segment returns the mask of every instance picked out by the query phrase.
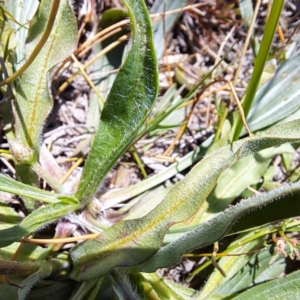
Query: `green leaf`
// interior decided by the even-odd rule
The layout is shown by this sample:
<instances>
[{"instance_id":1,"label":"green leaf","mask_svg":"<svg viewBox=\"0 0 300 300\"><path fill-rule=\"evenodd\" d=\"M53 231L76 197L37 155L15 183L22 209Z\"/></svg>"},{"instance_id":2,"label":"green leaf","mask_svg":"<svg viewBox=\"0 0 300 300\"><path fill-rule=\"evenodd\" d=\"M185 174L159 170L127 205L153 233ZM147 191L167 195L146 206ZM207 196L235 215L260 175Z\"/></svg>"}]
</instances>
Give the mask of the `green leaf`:
<instances>
[{"instance_id":1,"label":"green leaf","mask_svg":"<svg viewBox=\"0 0 300 300\"><path fill-rule=\"evenodd\" d=\"M55 22L50 35L46 43L36 58L30 66L24 73L17 87L16 106L16 135L19 141L23 144L34 150L37 158L39 153L40 139L44 124L47 117L52 108L53 104L49 89L52 75L53 67L70 55L76 46L77 30L76 20L73 12L69 4L68 0L61 0L59 6ZM43 0L40 5L37 13L33 19L29 28L26 43L26 56L30 54L39 42L47 24L53 1L47 0Z\"/></svg>"},{"instance_id":2,"label":"green leaf","mask_svg":"<svg viewBox=\"0 0 300 300\"><path fill-rule=\"evenodd\" d=\"M257 210L253 211L245 216L238 222L233 225L229 231L230 235L232 233L238 232L272 222L274 222L282 219L291 218L299 215L300 203L296 195L299 193L294 194L286 195L284 197L284 201L275 201L267 205L269 206L264 206Z\"/></svg>"},{"instance_id":3,"label":"green leaf","mask_svg":"<svg viewBox=\"0 0 300 300\"><path fill-rule=\"evenodd\" d=\"M129 203L124 205L119 211L120 213L124 214L124 212L129 210L129 211L123 219L133 219L140 218L146 215L156 207L165 197L169 189L162 184L152 190L150 189L142 195L138 196L130 201Z\"/></svg>"},{"instance_id":4,"label":"green leaf","mask_svg":"<svg viewBox=\"0 0 300 300\"><path fill-rule=\"evenodd\" d=\"M16 259L16 261L25 262L31 261L35 261L44 253L46 249L34 244L23 244L20 248L20 243L14 243L6 247L0 248L0 259L11 260L14 255L18 250L18 255Z\"/></svg>"},{"instance_id":5,"label":"green leaf","mask_svg":"<svg viewBox=\"0 0 300 300\"><path fill-rule=\"evenodd\" d=\"M163 41L169 38L173 28L181 14L180 10L179 12L170 14L160 18L159 21L155 22L153 27L154 33L155 48L157 53L157 57L160 58L163 56L165 45ZM165 11L180 9L184 7L188 2L187 0L180 0L166 1L156 0L151 9L151 14L163 13ZM164 30L164 22L165 24L165 33Z\"/></svg>"},{"instance_id":6,"label":"green leaf","mask_svg":"<svg viewBox=\"0 0 300 300\"><path fill-rule=\"evenodd\" d=\"M36 283L42 279L47 277L51 274L52 270L51 265L46 261L42 261L40 264L39 270L25 279L22 283L22 287L18 289L18 300L24 300L26 297L28 293Z\"/></svg>"},{"instance_id":7,"label":"green leaf","mask_svg":"<svg viewBox=\"0 0 300 300\"><path fill-rule=\"evenodd\" d=\"M116 272L112 271L110 275L110 279L113 290L116 297L116 299L122 300L133 299L140 299L136 291L136 288L132 285L130 281L127 273L125 272L120 271Z\"/></svg>"},{"instance_id":8,"label":"green leaf","mask_svg":"<svg viewBox=\"0 0 300 300\"><path fill-rule=\"evenodd\" d=\"M255 254L244 268L224 285L219 289L217 290L216 294L225 296L230 295L241 292L246 289L255 285L260 284L275 278L279 276L285 271L286 264L285 263L285 259L283 256L270 265L270 262L273 254L270 247L260 251L259 253Z\"/></svg>"},{"instance_id":9,"label":"green leaf","mask_svg":"<svg viewBox=\"0 0 300 300\"><path fill-rule=\"evenodd\" d=\"M291 145L287 144L278 147L264 150L251 156L248 156L240 160L231 167L222 173L215 188L209 196L207 200L209 206L207 211L200 220L202 222L212 217L213 215L222 211L238 196L249 186L256 184L266 171L273 157L284 152L294 153L294 149Z\"/></svg>"},{"instance_id":10,"label":"green leaf","mask_svg":"<svg viewBox=\"0 0 300 300\"><path fill-rule=\"evenodd\" d=\"M5 295L2 300L6 300L17 299L18 295L17 297L18 288L14 286L10 285L7 284L0 281L0 293L1 295ZM14 282L15 284L15 281Z\"/></svg>"},{"instance_id":11,"label":"green leaf","mask_svg":"<svg viewBox=\"0 0 300 300\"><path fill-rule=\"evenodd\" d=\"M0 203L0 222L11 223L17 223L21 221L21 217L20 216L16 211L16 210L11 207L8 206L4 204Z\"/></svg>"},{"instance_id":12,"label":"green leaf","mask_svg":"<svg viewBox=\"0 0 300 300\"><path fill-rule=\"evenodd\" d=\"M20 288L9 286L8 285L4 286L0 285L1 299L12 299L25 300L26 296L32 287L40 280L50 275L52 270L51 266L48 262L44 261L39 263L35 262L20 262L5 260L0 260L0 274L10 277L13 284L20 286ZM6 289L8 289L8 293L7 295Z\"/></svg>"},{"instance_id":13,"label":"green leaf","mask_svg":"<svg viewBox=\"0 0 300 300\"><path fill-rule=\"evenodd\" d=\"M18 22L23 25L28 26L34 16L35 15L39 5L39 0L31 0L22 2L21 6L19 0L6 0L4 4ZM13 64L15 70L18 70L25 61L25 42L28 30L25 26L20 26L15 22L9 21L11 27L15 29L15 33L18 44L16 50L14 54L14 59Z\"/></svg>"},{"instance_id":14,"label":"green leaf","mask_svg":"<svg viewBox=\"0 0 300 300\"><path fill-rule=\"evenodd\" d=\"M248 28L249 28L251 21L251 20L253 16L253 6L251 1L249 0L239 0L239 4L241 15L247 27Z\"/></svg>"},{"instance_id":15,"label":"green leaf","mask_svg":"<svg viewBox=\"0 0 300 300\"><path fill-rule=\"evenodd\" d=\"M215 292L221 287L226 284L229 280L247 264L252 254L247 255L233 256L222 257L218 262L219 267L223 270L227 277L225 277L215 268L213 272L209 277L205 285L201 290L200 296L196 299L198 300L209 299L210 296L214 296ZM234 249L233 251L235 254L251 252L251 251L259 249L262 245L265 239L264 236L253 240ZM236 240L231 243L228 247L229 248L239 244L240 240L250 238L256 233L254 232L244 234L240 235Z\"/></svg>"},{"instance_id":16,"label":"green leaf","mask_svg":"<svg viewBox=\"0 0 300 300\"><path fill-rule=\"evenodd\" d=\"M28 216L19 224L8 229L0 230L0 234L1 238L0 243L0 247L4 247L27 235L41 227L52 222L54 222L61 217L76 210L78 205L73 204L73 205L61 203L55 203L41 208L33 212Z\"/></svg>"},{"instance_id":17,"label":"green leaf","mask_svg":"<svg viewBox=\"0 0 300 300\"><path fill-rule=\"evenodd\" d=\"M299 90L297 87L299 86L300 78L299 66L298 62L300 58L300 54L297 54L281 64L277 70L274 78L262 86L257 92L254 99L253 105L250 111L247 119L247 123L251 131L255 131L273 124L287 117L299 109Z\"/></svg>"},{"instance_id":18,"label":"green leaf","mask_svg":"<svg viewBox=\"0 0 300 300\"><path fill-rule=\"evenodd\" d=\"M178 173L190 167L198 161L202 157L205 155L207 148L211 145L213 138L208 138L205 142L200 145L196 150L190 152L182 158L176 162L172 164L164 170L146 179L141 182L131 186L125 189L119 190L114 190L101 196L101 201L104 205L104 207L108 207L113 206L149 190L154 187L165 182L167 180L174 176Z\"/></svg>"},{"instance_id":19,"label":"green leaf","mask_svg":"<svg viewBox=\"0 0 300 300\"><path fill-rule=\"evenodd\" d=\"M300 287L299 283L300 277L300 271L297 271L291 274L290 274L285 277L270 281L248 290L238 296L232 299L239 300L246 300L255 299L259 300L264 299L287 299L291 300L294 299L296 300L300 298Z\"/></svg>"},{"instance_id":20,"label":"green leaf","mask_svg":"<svg viewBox=\"0 0 300 300\"><path fill-rule=\"evenodd\" d=\"M15 49L17 45L17 41L14 34L12 29L9 25L7 21L8 17L12 17L10 13L6 10L6 8L1 5L0 6L0 22L1 26L0 39L0 51L2 58L5 62L7 59L9 50L11 50Z\"/></svg>"},{"instance_id":21,"label":"green leaf","mask_svg":"<svg viewBox=\"0 0 300 300\"><path fill-rule=\"evenodd\" d=\"M247 118L260 82L261 77L267 60L269 56L270 49L277 26L281 12L284 2L283 0L278 0L277 2L272 4L272 6L268 20L265 28L263 37L258 54L255 60L255 63L252 75L249 84L247 88L246 94L242 104L245 116ZM242 118L239 113L238 119L235 125L235 128L233 136L233 140L237 140L241 133L243 126Z\"/></svg>"},{"instance_id":22,"label":"green leaf","mask_svg":"<svg viewBox=\"0 0 300 300\"><path fill-rule=\"evenodd\" d=\"M133 141L140 128L144 123L154 104L157 96L158 86L158 78L156 57L154 51L151 24L144 1L128 0L124 1L130 17L134 36L134 42L129 54L124 64L121 68L116 78L110 93L105 103L97 133L94 139L90 153L85 166L76 196L82 201L81 206L85 206L92 198L106 174Z\"/></svg>"},{"instance_id":23,"label":"green leaf","mask_svg":"<svg viewBox=\"0 0 300 300\"><path fill-rule=\"evenodd\" d=\"M154 299L172 300L174 299L178 300L183 299L191 299L198 295L198 292L192 289L185 287L163 277L161 277L156 273L137 273L132 275L132 277L135 277L135 280L138 284L138 288L140 289L140 293L144 295L145 299L153 299L154 294L157 298Z\"/></svg>"},{"instance_id":24,"label":"green leaf","mask_svg":"<svg viewBox=\"0 0 300 300\"><path fill-rule=\"evenodd\" d=\"M168 267L179 263L183 254L194 249L203 247L221 239L228 231L234 222L246 213L269 203L275 200L279 201L283 196L294 193L299 194L300 188L300 183L295 184L286 185L266 193L255 196L242 201L235 206L230 208L219 214L212 219L198 226L194 229L175 241L163 247L150 259L146 263L136 268L139 270L145 272L153 272L159 268L164 267ZM299 208L295 209L294 210L295 215L299 215Z\"/></svg>"},{"instance_id":25,"label":"green leaf","mask_svg":"<svg viewBox=\"0 0 300 300\"><path fill-rule=\"evenodd\" d=\"M35 262L20 262L5 260L0 260L0 273L1 275L18 277L22 277L29 276L34 273L39 269L39 263Z\"/></svg>"},{"instance_id":26,"label":"green leaf","mask_svg":"<svg viewBox=\"0 0 300 300\"><path fill-rule=\"evenodd\" d=\"M61 282L53 281L43 281L39 283L34 288L29 294L26 299L29 300L37 300L46 299L44 300L51 298L49 299L62 300L71 299L69 298L74 288L74 282L70 281L59 281Z\"/></svg>"},{"instance_id":27,"label":"green leaf","mask_svg":"<svg viewBox=\"0 0 300 300\"><path fill-rule=\"evenodd\" d=\"M107 10L103 14L101 19L100 19L98 27L99 27L103 30L116 23L128 18L127 11L121 8L112 8ZM107 53L105 57L108 61L109 65L111 65L114 70L120 67L122 62L122 57L126 43L127 42L122 42L122 43ZM125 26L121 31L106 39L101 42L102 47L105 48L114 42L115 42L122 36L129 33L129 28Z\"/></svg>"},{"instance_id":28,"label":"green leaf","mask_svg":"<svg viewBox=\"0 0 300 300\"><path fill-rule=\"evenodd\" d=\"M47 203L53 203L62 201L58 198L62 196L34 187L18 182L17 181L5 176L0 174L0 190L3 191L32 199L36 201L39 200ZM71 201L76 202L75 198L70 197L66 196L70 202Z\"/></svg>"},{"instance_id":29,"label":"green leaf","mask_svg":"<svg viewBox=\"0 0 300 300\"><path fill-rule=\"evenodd\" d=\"M239 159L265 148L299 140L300 134L298 129L300 120L276 126L260 135L235 142L231 145L222 148L205 157L201 162L197 164L184 180L169 191L164 201L147 215L140 219L126 220L120 222L104 231L96 240L88 241L77 246L70 252L74 267L70 277L77 279L86 279L102 275L117 266L133 266L144 262L156 253L160 247L166 231L171 225L187 220L197 212L215 185L222 172ZM233 214L229 220L226 213L223 218L217 218L218 223L211 234L205 236L197 234L192 241L178 245L171 251L178 251L176 255L167 251L167 256L158 254L159 261L147 263L145 269L149 272L153 272L167 263L167 266L176 264L184 251L196 248L199 240L208 239L210 243L222 237L232 222L240 214ZM254 201L243 202L242 209L243 213L249 209ZM169 249L165 247L161 249ZM211 220L216 221L216 218Z\"/></svg>"}]
</instances>

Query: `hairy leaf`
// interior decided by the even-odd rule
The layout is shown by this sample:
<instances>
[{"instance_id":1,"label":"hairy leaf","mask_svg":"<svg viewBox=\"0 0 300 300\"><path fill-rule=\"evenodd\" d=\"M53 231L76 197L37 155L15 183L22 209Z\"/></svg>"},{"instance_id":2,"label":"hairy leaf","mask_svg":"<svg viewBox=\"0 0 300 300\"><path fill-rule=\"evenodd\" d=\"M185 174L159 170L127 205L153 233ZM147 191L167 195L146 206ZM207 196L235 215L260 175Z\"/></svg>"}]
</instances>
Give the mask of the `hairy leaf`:
<instances>
[{"instance_id":1,"label":"hairy leaf","mask_svg":"<svg viewBox=\"0 0 300 300\"><path fill-rule=\"evenodd\" d=\"M228 231L234 222L251 210L256 209L275 200L279 201L283 197L290 194L295 193L299 194L300 188L300 183L297 184L285 185L269 192L252 197L242 201L237 205L226 210L207 222L196 227L196 228L177 240L160 249L152 258L142 265L137 268L140 270L146 272L153 272L159 268L172 266L179 263L183 254L194 249L203 247L221 239ZM299 215L299 204L296 210L294 208L295 215Z\"/></svg>"},{"instance_id":2,"label":"hairy leaf","mask_svg":"<svg viewBox=\"0 0 300 300\"><path fill-rule=\"evenodd\" d=\"M36 58L23 75L17 88L16 105L16 138L23 144L34 150L38 157L41 133L46 119L53 106L53 102L50 95L51 69L71 54L76 44L77 24L73 12L67 0L61 0L54 25L50 35L46 43ZM47 0L43 0L40 5L37 13L33 19L29 28L26 43L26 55L28 56L33 50L39 41L46 27L53 1Z\"/></svg>"},{"instance_id":3,"label":"hairy leaf","mask_svg":"<svg viewBox=\"0 0 300 300\"><path fill-rule=\"evenodd\" d=\"M36 283L42 279L47 277L51 274L52 268L50 264L46 261L42 261L38 270L38 271L26 278L22 283L21 289L20 287L18 290L18 300L25 300L28 293Z\"/></svg>"},{"instance_id":4,"label":"hairy leaf","mask_svg":"<svg viewBox=\"0 0 300 300\"><path fill-rule=\"evenodd\" d=\"M157 62L154 51L151 24L144 1L129 0L123 1L126 6L131 20L134 37L133 45L127 58L124 64L121 68L115 80L102 112L98 130L93 142L89 156L86 162L81 181L76 195L82 202L82 207L93 197L104 177L117 160L133 141L140 128L144 123L154 104L157 96L158 84Z\"/></svg>"},{"instance_id":5,"label":"hairy leaf","mask_svg":"<svg viewBox=\"0 0 300 300\"><path fill-rule=\"evenodd\" d=\"M73 290L74 290L74 282L70 281L54 281L47 280L49 281L43 281L36 286L34 288L30 293L26 299L29 300L34 300L47 299L47 297L52 297L49 299L62 300L71 299L70 296L71 295Z\"/></svg>"},{"instance_id":6,"label":"hairy leaf","mask_svg":"<svg viewBox=\"0 0 300 300\"><path fill-rule=\"evenodd\" d=\"M185 221L196 213L214 187L223 170L227 168L239 159L268 147L277 146L286 142L292 142L300 139L299 129L300 121L294 121L271 129L258 136L241 140L220 149L207 156L199 163L193 169L182 182L169 191L164 201L143 218L122 221L106 230L95 240L80 244L71 251L71 255L75 268L71 274L72 278L83 279L91 278L104 274L114 267L119 266L133 266L144 262L156 253L161 245L166 231L173 224ZM179 251L176 255L171 252L154 263L147 264L146 271L150 268L152 272L166 263L173 265L180 260L183 249L187 250L198 247L199 237L193 236L192 246L184 242L171 251ZM223 236L231 223L240 213L229 219L225 217L217 220L222 223L214 228L214 235L210 234L206 237L212 242ZM244 202L243 213L255 202L251 201L248 207ZM154 256L162 257L159 252ZM208 229L212 229L211 224ZM169 249L165 247L161 249Z\"/></svg>"},{"instance_id":7,"label":"hairy leaf","mask_svg":"<svg viewBox=\"0 0 300 300\"><path fill-rule=\"evenodd\" d=\"M0 263L0 274L7 276L22 277L28 276L36 272L39 268L39 263L35 262L19 262L7 260L2 260L1 258Z\"/></svg>"},{"instance_id":8,"label":"hairy leaf","mask_svg":"<svg viewBox=\"0 0 300 300\"><path fill-rule=\"evenodd\" d=\"M203 221L213 217L213 215L222 211L238 196L249 186L256 184L266 171L273 157L279 154L288 152L293 154L294 149L291 145L287 144L278 147L264 150L253 155L245 157L229 168L221 175L215 188L209 196L207 200L209 206L206 214L200 219Z\"/></svg>"},{"instance_id":9,"label":"hairy leaf","mask_svg":"<svg viewBox=\"0 0 300 300\"><path fill-rule=\"evenodd\" d=\"M1 240L0 241L0 247L4 247L11 244L22 237L27 235L41 227L46 225L52 222L54 222L61 217L76 210L77 206L75 205L60 203L55 203L41 208L33 212L28 216L19 224L10 228L6 229L0 231Z\"/></svg>"},{"instance_id":10,"label":"hairy leaf","mask_svg":"<svg viewBox=\"0 0 300 300\"><path fill-rule=\"evenodd\" d=\"M61 201L60 196L47 191L18 182L17 181L5 176L0 174L0 190L3 191L21 196L29 198L33 200L40 200L40 201L52 203ZM76 202L75 198L70 197L69 201L74 202Z\"/></svg>"}]
</instances>

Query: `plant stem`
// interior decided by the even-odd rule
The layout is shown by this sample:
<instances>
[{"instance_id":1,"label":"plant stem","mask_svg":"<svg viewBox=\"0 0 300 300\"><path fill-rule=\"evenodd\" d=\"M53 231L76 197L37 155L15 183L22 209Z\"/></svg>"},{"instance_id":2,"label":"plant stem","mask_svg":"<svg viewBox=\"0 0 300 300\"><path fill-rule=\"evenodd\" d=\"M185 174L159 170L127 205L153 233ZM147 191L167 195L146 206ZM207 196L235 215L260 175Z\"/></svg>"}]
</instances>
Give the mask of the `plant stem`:
<instances>
[{"instance_id":1,"label":"plant stem","mask_svg":"<svg viewBox=\"0 0 300 300\"><path fill-rule=\"evenodd\" d=\"M260 82L261 77L267 60L269 56L270 49L277 26L281 12L285 0L279 0L273 2L272 8L266 25L265 30L259 51L257 57L255 61L253 73L250 80L242 106L244 111L245 118L247 118ZM236 123L232 142L233 141L237 140L240 136L243 126L242 117L238 115L238 119Z\"/></svg>"}]
</instances>

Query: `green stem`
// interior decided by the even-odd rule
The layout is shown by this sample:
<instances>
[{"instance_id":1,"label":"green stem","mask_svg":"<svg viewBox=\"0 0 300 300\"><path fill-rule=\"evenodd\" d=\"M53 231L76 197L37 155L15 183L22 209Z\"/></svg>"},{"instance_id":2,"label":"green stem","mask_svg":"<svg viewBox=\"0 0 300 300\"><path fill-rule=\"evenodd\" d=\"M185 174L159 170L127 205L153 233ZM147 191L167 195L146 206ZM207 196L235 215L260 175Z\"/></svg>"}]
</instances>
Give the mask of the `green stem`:
<instances>
[{"instance_id":1,"label":"green stem","mask_svg":"<svg viewBox=\"0 0 300 300\"><path fill-rule=\"evenodd\" d=\"M134 147L132 146L130 150L131 154L132 152L133 157L135 160L142 174L145 179L148 177L144 167Z\"/></svg>"},{"instance_id":2,"label":"green stem","mask_svg":"<svg viewBox=\"0 0 300 300\"><path fill-rule=\"evenodd\" d=\"M255 96L257 90L259 86L260 80L267 60L269 56L270 49L277 26L283 5L285 0L279 0L273 2L271 10L265 29L263 37L257 57L255 61L253 73L250 80L242 106L244 111L245 118L247 118ZM233 141L237 140L240 136L243 126L242 117L239 115L237 120L233 137Z\"/></svg>"}]
</instances>

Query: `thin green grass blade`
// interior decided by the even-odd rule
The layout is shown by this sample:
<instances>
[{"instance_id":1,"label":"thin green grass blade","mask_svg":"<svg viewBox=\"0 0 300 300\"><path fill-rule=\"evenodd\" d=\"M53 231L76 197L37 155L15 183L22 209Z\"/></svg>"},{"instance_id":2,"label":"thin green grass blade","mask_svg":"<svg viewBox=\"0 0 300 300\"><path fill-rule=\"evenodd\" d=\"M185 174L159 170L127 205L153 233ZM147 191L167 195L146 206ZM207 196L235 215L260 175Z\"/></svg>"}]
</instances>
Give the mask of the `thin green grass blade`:
<instances>
[{"instance_id":1,"label":"thin green grass blade","mask_svg":"<svg viewBox=\"0 0 300 300\"><path fill-rule=\"evenodd\" d=\"M154 104L157 96L158 88L158 75L156 58L154 50L152 29L147 9L143 1L129 0L123 1L126 6L131 20L134 37L133 45L125 62L116 78L113 86L105 104L101 117L97 133L94 139L90 153L86 163L76 196L81 200L81 207L85 206L87 202L91 200L103 179L107 173L132 142L141 127L144 123Z\"/></svg>"},{"instance_id":2,"label":"thin green grass blade","mask_svg":"<svg viewBox=\"0 0 300 300\"><path fill-rule=\"evenodd\" d=\"M284 2L284 0L277 0L279 1L273 2L271 11L265 28L263 37L258 54L255 61L254 68L246 93L245 98L242 105L246 119L251 107L257 90L259 86L260 80L267 60L269 56L270 47L271 47L274 35L279 19ZM240 115L239 116L235 128L233 137L233 141L237 140L241 133L243 127L243 123Z\"/></svg>"}]
</instances>

